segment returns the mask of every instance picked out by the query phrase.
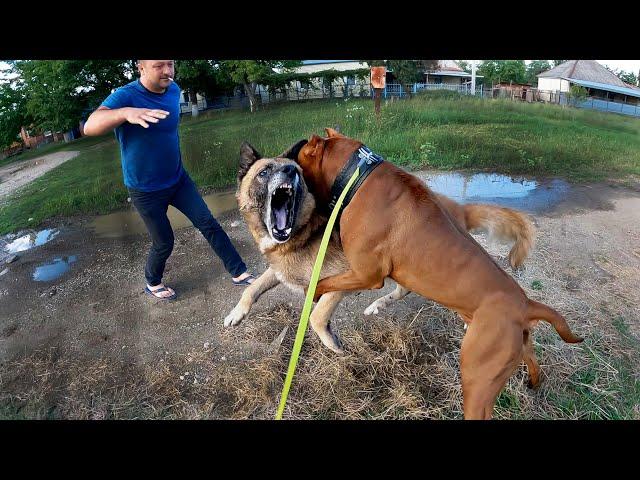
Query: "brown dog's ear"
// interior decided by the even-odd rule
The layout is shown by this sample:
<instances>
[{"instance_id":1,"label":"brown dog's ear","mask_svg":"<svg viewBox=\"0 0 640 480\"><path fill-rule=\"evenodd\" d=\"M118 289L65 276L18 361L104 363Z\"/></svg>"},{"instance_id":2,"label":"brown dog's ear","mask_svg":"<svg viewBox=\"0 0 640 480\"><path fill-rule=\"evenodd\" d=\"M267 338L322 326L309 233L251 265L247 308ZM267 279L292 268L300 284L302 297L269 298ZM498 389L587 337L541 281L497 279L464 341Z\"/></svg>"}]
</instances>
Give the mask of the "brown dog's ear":
<instances>
[{"instance_id":1,"label":"brown dog's ear","mask_svg":"<svg viewBox=\"0 0 640 480\"><path fill-rule=\"evenodd\" d=\"M335 130L329 127L325 128L326 133L329 138L334 137L343 137L344 139L344 135L343 135L339 132L340 128L339 126L336 126Z\"/></svg>"},{"instance_id":2,"label":"brown dog's ear","mask_svg":"<svg viewBox=\"0 0 640 480\"><path fill-rule=\"evenodd\" d=\"M287 150L278 157L281 158L287 158L293 160L297 162L299 151L309 142L305 139L299 141L293 145Z\"/></svg>"},{"instance_id":3,"label":"brown dog's ear","mask_svg":"<svg viewBox=\"0 0 640 480\"><path fill-rule=\"evenodd\" d=\"M240 148L240 157L239 168L237 176L238 182L241 182L244 177L253 164L258 160L262 158L262 155L249 144L248 142L244 141Z\"/></svg>"},{"instance_id":4,"label":"brown dog's ear","mask_svg":"<svg viewBox=\"0 0 640 480\"><path fill-rule=\"evenodd\" d=\"M324 144L324 139L321 137L317 135L313 134L310 138L307 144L308 146L313 148L314 150L318 148L320 146Z\"/></svg>"},{"instance_id":5,"label":"brown dog's ear","mask_svg":"<svg viewBox=\"0 0 640 480\"><path fill-rule=\"evenodd\" d=\"M313 134L304 148L305 156L312 157L317 159L321 158L324 150L325 139L317 135Z\"/></svg>"}]
</instances>

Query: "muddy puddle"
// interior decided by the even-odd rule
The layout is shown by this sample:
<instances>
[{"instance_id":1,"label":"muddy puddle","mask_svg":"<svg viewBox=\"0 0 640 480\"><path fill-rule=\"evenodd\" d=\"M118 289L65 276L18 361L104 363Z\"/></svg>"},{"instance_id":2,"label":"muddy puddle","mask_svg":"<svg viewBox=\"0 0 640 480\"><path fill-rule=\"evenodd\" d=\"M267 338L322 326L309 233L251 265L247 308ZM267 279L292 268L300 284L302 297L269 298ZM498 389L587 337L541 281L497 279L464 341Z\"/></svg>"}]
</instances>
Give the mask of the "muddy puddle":
<instances>
[{"instance_id":1,"label":"muddy puddle","mask_svg":"<svg viewBox=\"0 0 640 480\"><path fill-rule=\"evenodd\" d=\"M557 204L566 199L570 190L570 184L560 179L541 180L498 174L480 173L476 174L420 171L413 173L425 182L434 191L445 195L461 203L472 203L476 202L491 203L536 213L552 209Z\"/></svg>"},{"instance_id":2,"label":"muddy puddle","mask_svg":"<svg viewBox=\"0 0 640 480\"><path fill-rule=\"evenodd\" d=\"M115 213L98 217L90 223L90 227L100 238L119 238L131 235L140 234L147 234L147 230L140 216L132 205L129 210ZM215 193L207 195L203 197L214 217L218 218L223 213L233 210L237 208L237 201L235 197L235 191L229 191L227 192ZM180 212L171 205L166 213L174 230L186 227L192 225L190 221Z\"/></svg>"},{"instance_id":3,"label":"muddy puddle","mask_svg":"<svg viewBox=\"0 0 640 480\"><path fill-rule=\"evenodd\" d=\"M59 234L59 230L55 229L46 229L35 232L31 232L10 240L6 239L4 240L6 243L2 249L5 254L13 254L25 251L35 247L40 246L48 242L54 238Z\"/></svg>"},{"instance_id":4,"label":"muddy puddle","mask_svg":"<svg viewBox=\"0 0 640 480\"><path fill-rule=\"evenodd\" d=\"M72 264L76 262L78 258L76 254L71 256L57 257L51 262L39 265L35 269L32 276L33 280L41 282L47 282L57 279L70 270Z\"/></svg>"}]
</instances>

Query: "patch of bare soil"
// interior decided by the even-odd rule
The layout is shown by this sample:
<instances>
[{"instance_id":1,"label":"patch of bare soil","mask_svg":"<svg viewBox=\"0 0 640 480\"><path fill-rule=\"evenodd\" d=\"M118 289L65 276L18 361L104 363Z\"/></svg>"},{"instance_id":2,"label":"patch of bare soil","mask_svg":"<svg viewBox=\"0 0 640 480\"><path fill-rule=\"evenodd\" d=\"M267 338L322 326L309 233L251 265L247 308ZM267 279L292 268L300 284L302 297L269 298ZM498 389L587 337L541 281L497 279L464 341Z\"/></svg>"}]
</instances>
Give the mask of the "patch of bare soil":
<instances>
[{"instance_id":1,"label":"patch of bare soil","mask_svg":"<svg viewBox=\"0 0 640 480\"><path fill-rule=\"evenodd\" d=\"M304 298L280 285L265 294L240 326L224 329L222 320L238 301L243 289L234 285L200 233L191 227L177 231L174 250L167 264L165 283L177 289L179 300L163 304L144 294L143 272L149 241L144 235L102 240L80 225L66 228L49 243L22 253L0 278L0 416L6 418L250 418L271 419L275 414ZM533 339L543 375L539 390L527 390L526 366L521 366L498 399L495 418L640 418L636 399L639 361L640 314L638 284L640 268L640 196L636 188L598 184L584 189L597 192L598 201L587 205L571 199L548 212L533 215L538 228L537 244L522 271L512 272L506 260L508 246L490 244L484 235L475 236L533 298L547 303L564 314L575 333L586 338L584 344L566 345L548 324L538 326ZM333 323L345 346L346 354L340 357L323 347L312 331L307 334L284 417L301 419L462 418L462 402L458 358L464 332L462 322L449 311L412 293L372 318L362 312L375 299L396 287L390 280L383 289L349 295L337 309ZM252 272L262 273L267 267L237 211L219 218ZM45 262L74 255L78 257L65 275L50 282L33 282L33 272Z\"/></svg>"}]
</instances>

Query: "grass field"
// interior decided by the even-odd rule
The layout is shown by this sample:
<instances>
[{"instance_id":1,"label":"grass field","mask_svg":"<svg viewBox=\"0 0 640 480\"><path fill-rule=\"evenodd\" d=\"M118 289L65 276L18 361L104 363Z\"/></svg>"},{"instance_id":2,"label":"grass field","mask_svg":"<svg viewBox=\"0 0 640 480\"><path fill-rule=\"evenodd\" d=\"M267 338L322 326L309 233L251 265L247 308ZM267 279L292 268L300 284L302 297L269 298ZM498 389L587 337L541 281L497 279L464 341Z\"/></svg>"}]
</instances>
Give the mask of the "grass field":
<instances>
[{"instance_id":1,"label":"grass field","mask_svg":"<svg viewBox=\"0 0 640 480\"><path fill-rule=\"evenodd\" d=\"M431 92L408 99L383 105L381 119L375 119L371 99L339 99L271 105L253 114L246 111L209 111L194 119L186 117L181 121L180 134L183 159L187 169L200 187L224 187L234 185L240 144L245 139L266 156L279 154L295 142L314 133L323 135L323 127L339 125L345 134L359 139L390 161L407 168L464 169L504 173L562 177L576 181L596 180L640 173L640 119L552 105L517 103L507 100L490 100L457 96L451 92ZM122 181L118 146L112 134L97 138L86 138L66 144L47 147L20 156L50 153L56 149L82 150L81 154L28 185L0 207L0 233L36 226L44 220L59 216L105 213L126 205L127 193Z\"/></svg>"}]
</instances>

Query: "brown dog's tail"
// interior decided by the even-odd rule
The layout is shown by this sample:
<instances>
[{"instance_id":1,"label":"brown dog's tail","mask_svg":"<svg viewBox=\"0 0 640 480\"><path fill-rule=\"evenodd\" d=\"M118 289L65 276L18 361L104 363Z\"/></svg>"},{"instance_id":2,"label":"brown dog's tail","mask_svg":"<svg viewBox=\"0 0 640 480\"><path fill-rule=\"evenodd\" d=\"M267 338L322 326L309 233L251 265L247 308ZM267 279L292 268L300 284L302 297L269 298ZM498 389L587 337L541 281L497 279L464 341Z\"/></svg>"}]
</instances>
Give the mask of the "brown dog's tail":
<instances>
[{"instance_id":1,"label":"brown dog's tail","mask_svg":"<svg viewBox=\"0 0 640 480\"><path fill-rule=\"evenodd\" d=\"M505 241L513 241L514 244L509 253L509 260L512 267L520 267L526 258L535 241L535 227L526 215L513 209L484 204L468 204L463 206L465 221L467 230L480 229L487 230L490 236Z\"/></svg>"},{"instance_id":2,"label":"brown dog's tail","mask_svg":"<svg viewBox=\"0 0 640 480\"><path fill-rule=\"evenodd\" d=\"M565 319L555 310L539 302L529 299L528 300L528 307L526 317L527 321L531 322L538 320L543 320L551 324L555 329L563 340L568 343L581 343L584 339L575 335L571 330Z\"/></svg>"}]
</instances>

